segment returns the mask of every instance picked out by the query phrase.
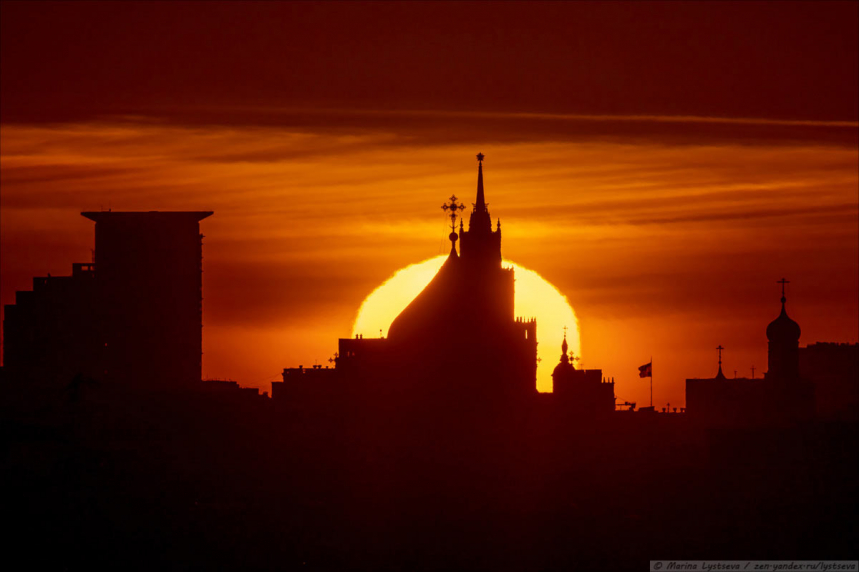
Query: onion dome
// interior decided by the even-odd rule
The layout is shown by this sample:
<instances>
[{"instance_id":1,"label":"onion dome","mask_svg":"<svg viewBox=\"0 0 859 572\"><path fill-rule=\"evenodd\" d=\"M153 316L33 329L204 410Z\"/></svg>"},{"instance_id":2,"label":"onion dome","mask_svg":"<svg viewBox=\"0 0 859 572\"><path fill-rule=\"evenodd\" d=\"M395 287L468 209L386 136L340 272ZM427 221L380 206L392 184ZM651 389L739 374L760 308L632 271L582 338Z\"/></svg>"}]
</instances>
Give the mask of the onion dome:
<instances>
[{"instance_id":1,"label":"onion dome","mask_svg":"<svg viewBox=\"0 0 859 572\"><path fill-rule=\"evenodd\" d=\"M801 330L799 325L787 315L785 307L786 298L783 295L781 299L782 307L779 316L768 325L766 332L767 337L770 342L782 342L797 343L801 334Z\"/></svg>"}]
</instances>

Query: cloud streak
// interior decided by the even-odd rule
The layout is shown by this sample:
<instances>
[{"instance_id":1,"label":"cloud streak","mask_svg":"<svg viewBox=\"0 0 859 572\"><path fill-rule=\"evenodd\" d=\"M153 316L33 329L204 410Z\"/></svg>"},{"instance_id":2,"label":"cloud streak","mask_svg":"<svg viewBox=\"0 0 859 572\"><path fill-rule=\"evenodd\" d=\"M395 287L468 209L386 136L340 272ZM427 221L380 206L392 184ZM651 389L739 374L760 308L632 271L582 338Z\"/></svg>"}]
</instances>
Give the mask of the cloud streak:
<instances>
[{"instance_id":1,"label":"cloud streak","mask_svg":"<svg viewBox=\"0 0 859 572\"><path fill-rule=\"evenodd\" d=\"M446 141L441 133L464 118L455 115L425 116L420 121L438 123L430 137L418 132L409 113L385 114L384 122L322 129L231 125L134 122L3 126L1 137L2 303L12 303L15 289L27 289L33 275L67 273L72 262L89 260L93 227L77 213L83 210L214 210L216 215L204 221L205 369L211 375L230 375L242 381L265 378L287 365L327 359L339 335L347 335L361 300L397 269L447 249L444 213L437 207L453 192L468 202L474 191L474 152L485 151L487 195L493 216L501 217L505 256L543 274L568 296L580 317L585 362L623 380L640 353L698 356L695 348L734 343L738 357L763 364L759 348L740 329L766 326L773 280L789 274L805 307L817 309L802 316L803 330L824 339L849 340L859 316L854 293L859 289L857 199L859 155L855 146L820 139L726 143L692 136L675 145L657 132L665 126L808 130L853 132L856 125L778 125L700 120L544 118L499 119L489 114L473 124L499 122L493 129L510 129L509 121L614 128L620 123L647 127L651 135L637 139L576 134L568 139L547 137L539 131L477 145L475 132ZM682 377L699 365L684 357L663 371L673 402L682 403ZM649 320L654 335L643 335L633 324ZM554 359L556 348L546 348L543 359ZM634 386L621 395L636 396Z\"/></svg>"}]
</instances>

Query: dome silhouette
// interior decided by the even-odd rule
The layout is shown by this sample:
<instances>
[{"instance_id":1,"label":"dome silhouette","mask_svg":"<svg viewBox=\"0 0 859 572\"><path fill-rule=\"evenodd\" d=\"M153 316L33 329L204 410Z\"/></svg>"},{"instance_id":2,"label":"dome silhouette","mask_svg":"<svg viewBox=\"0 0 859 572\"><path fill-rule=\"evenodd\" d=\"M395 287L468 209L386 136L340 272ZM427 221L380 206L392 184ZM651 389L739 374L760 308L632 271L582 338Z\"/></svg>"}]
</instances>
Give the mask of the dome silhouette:
<instances>
[{"instance_id":1,"label":"dome silhouette","mask_svg":"<svg viewBox=\"0 0 859 572\"><path fill-rule=\"evenodd\" d=\"M782 298L782 307L781 312L778 317L769 324L766 330L766 334L769 341L774 342L797 342L801 335L801 330L799 325L787 315L785 307L785 298Z\"/></svg>"}]
</instances>

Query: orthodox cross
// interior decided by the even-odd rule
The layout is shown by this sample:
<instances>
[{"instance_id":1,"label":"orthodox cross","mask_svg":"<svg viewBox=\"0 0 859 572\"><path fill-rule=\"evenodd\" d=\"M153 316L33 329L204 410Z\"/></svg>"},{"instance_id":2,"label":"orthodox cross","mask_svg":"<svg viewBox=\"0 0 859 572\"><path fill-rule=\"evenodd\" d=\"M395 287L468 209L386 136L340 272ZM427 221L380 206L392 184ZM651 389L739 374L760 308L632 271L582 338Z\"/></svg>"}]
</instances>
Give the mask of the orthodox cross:
<instances>
[{"instance_id":1,"label":"orthodox cross","mask_svg":"<svg viewBox=\"0 0 859 572\"><path fill-rule=\"evenodd\" d=\"M722 350L724 349L720 344L716 349L718 350L719 354L719 366L721 366L722 362Z\"/></svg>"},{"instance_id":2,"label":"orthodox cross","mask_svg":"<svg viewBox=\"0 0 859 572\"><path fill-rule=\"evenodd\" d=\"M446 212L450 210L451 228L453 234L455 231L455 221L457 216L457 212L465 209L467 207L463 204L457 204L457 198L454 194L449 199L451 204L443 204L441 208Z\"/></svg>"},{"instance_id":3,"label":"orthodox cross","mask_svg":"<svg viewBox=\"0 0 859 572\"><path fill-rule=\"evenodd\" d=\"M782 284L782 302L786 301L785 300L785 285L791 282L787 281L784 277L780 280L776 282Z\"/></svg>"}]
</instances>

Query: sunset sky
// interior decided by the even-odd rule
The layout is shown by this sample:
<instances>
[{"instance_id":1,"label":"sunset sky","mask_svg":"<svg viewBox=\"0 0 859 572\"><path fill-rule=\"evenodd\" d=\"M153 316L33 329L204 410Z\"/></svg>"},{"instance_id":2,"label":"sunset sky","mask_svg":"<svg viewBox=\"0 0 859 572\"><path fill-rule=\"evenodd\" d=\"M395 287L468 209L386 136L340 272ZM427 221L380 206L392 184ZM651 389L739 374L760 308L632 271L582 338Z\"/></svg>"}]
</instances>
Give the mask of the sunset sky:
<instances>
[{"instance_id":1,"label":"sunset sky","mask_svg":"<svg viewBox=\"0 0 859 572\"><path fill-rule=\"evenodd\" d=\"M654 356L654 404L684 405L684 378L715 375L717 345L725 346L724 369L728 377L766 370L766 324L779 313L779 278L788 278L788 312L802 326L801 344L859 338L859 13L856 2L714 3L223 3L2 3L0 22L0 304L13 304L16 290L30 289L32 276L69 274L73 263L90 261L94 226L78 213L87 210L214 210L201 224L204 235L204 377L229 378L267 391L283 367L326 362L350 331L361 301L398 269L448 251L442 202L453 193L470 204L476 185L476 152L483 152L486 193L492 215L502 220L504 257L538 272L565 294L580 320L582 363L615 377L617 397L647 405L649 388L636 369ZM561 348L540 346L541 359L556 361Z\"/></svg>"}]
</instances>

